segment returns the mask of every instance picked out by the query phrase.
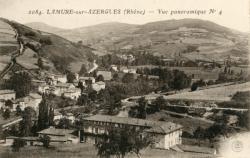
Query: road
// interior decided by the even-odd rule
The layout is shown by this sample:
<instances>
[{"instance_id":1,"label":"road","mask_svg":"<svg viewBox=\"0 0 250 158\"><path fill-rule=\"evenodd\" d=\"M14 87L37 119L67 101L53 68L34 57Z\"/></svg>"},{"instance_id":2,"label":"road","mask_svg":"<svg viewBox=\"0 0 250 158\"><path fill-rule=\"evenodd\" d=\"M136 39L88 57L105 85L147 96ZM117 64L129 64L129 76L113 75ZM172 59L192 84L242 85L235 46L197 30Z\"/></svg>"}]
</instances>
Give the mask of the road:
<instances>
[{"instance_id":1,"label":"road","mask_svg":"<svg viewBox=\"0 0 250 158\"><path fill-rule=\"evenodd\" d=\"M96 61L95 59L93 62L93 68L92 68L87 72L90 73L92 72L98 68L98 64L97 66Z\"/></svg>"}]
</instances>

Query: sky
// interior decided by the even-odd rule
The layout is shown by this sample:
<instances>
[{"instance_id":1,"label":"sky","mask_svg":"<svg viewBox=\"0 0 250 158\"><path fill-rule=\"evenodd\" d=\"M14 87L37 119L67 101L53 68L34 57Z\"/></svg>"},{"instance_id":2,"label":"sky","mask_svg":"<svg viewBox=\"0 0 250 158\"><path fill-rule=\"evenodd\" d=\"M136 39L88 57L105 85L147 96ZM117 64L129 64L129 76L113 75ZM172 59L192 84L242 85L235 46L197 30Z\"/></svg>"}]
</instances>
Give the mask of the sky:
<instances>
[{"instance_id":1,"label":"sky","mask_svg":"<svg viewBox=\"0 0 250 158\"><path fill-rule=\"evenodd\" d=\"M57 27L70 29L85 26L93 25L106 22L120 22L134 24L142 24L155 21L174 19L193 18L208 20L227 27L244 32L250 32L249 13L249 9L250 5L248 0L0 0L0 16L12 20L25 24L31 22L42 22ZM130 9L145 10L147 14L143 15L93 15L53 15L44 14L40 15L27 13L31 10L35 10L37 9L43 11L45 14L47 9L71 9L78 10L101 9ZM214 9L217 11L213 14L209 14L197 15L186 15L180 14L171 15L159 14L157 9L168 10L168 11L175 10L207 10ZM152 13L147 13L150 11L155 11ZM220 15L218 12L222 11Z\"/></svg>"}]
</instances>

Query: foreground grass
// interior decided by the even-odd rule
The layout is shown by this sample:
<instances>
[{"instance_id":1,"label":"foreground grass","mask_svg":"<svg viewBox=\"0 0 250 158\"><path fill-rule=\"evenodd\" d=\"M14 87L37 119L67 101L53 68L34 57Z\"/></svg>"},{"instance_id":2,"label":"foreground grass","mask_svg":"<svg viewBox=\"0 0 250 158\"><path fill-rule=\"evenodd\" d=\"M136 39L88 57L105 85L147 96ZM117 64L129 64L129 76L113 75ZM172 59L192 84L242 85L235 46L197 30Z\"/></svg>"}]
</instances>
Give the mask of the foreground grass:
<instances>
[{"instance_id":1,"label":"foreground grass","mask_svg":"<svg viewBox=\"0 0 250 158\"><path fill-rule=\"evenodd\" d=\"M27 146L23 148L18 152L12 152L10 147L0 147L0 157L3 158L95 158L99 156L97 156L97 152L96 150L92 144L63 144L59 145L55 145L48 149L38 146ZM150 157L159 158L163 157L174 158L214 158L212 157L214 156L205 154L189 153L182 153L169 150L165 150L153 149L149 148L144 150L141 153L141 157L144 158L152 158ZM128 158L136 158L136 154L129 154L125 157Z\"/></svg>"}]
</instances>

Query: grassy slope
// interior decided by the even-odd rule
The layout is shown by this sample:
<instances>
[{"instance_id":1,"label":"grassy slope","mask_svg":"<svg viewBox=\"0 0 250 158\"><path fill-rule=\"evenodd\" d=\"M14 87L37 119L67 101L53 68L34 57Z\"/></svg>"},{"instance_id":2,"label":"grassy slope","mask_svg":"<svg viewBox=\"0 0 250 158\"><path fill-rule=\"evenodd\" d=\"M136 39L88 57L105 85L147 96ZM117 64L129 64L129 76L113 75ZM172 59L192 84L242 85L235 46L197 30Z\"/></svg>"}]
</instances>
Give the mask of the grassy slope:
<instances>
[{"instance_id":1,"label":"grassy slope","mask_svg":"<svg viewBox=\"0 0 250 158\"><path fill-rule=\"evenodd\" d=\"M76 44L61 37L50 33L44 33L40 31L32 29L31 28L13 21L9 23L16 28L21 35L26 41L37 42L41 44L42 45L40 49L39 50L35 50L38 54L40 56L54 63L56 63L62 66L67 66L69 70L70 69L69 65L73 62L80 62L84 64L88 63L87 59L90 54L91 56L91 48L83 46L77 46ZM51 40L51 44L44 44L39 40L43 38L48 38ZM27 34L31 33L34 35L29 35Z\"/></svg>"}]
</instances>

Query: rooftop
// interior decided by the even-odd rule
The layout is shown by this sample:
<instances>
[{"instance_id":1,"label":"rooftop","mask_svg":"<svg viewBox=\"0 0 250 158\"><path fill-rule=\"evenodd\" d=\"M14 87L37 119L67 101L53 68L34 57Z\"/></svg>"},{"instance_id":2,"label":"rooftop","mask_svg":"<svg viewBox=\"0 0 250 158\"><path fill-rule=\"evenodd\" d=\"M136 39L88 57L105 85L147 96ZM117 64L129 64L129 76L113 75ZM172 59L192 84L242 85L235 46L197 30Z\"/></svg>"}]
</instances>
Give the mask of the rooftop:
<instances>
[{"instance_id":1,"label":"rooftop","mask_svg":"<svg viewBox=\"0 0 250 158\"><path fill-rule=\"evenodd\" d=\"M74 130L64 129L59 129L52 127L45 129L36 133L41 134L51 135L58 136L64 136L68 134L70 134L74 132Z\"/></svg>"},{"instance_id":2,"label":"rooftop","mask_svg":"<svg viewBox=\"0 0 250 158\"><path fill-rule=\"evenodd\" d=\"M96 82L96 84L101 85L105 85L105 82L101 81L97 81L99 82Z\"/></svg>"},{"instance_id":3,"label":"rooftop","mask_svg":"<svg viewBox=\"0 0 250 158\"><path fill-rule=\"evenodd\" d=\"M6 94L15 93L15 91L14 90L10 90L6 89L4 90L0 90L0 95Z\"/></svg>"},{"instance_id":4,"label":"rooftop","mask_svg":"<svg viewBox=\"0 0 250 158\"><path fill-rule=\"evenodd\" d=\"M94 80L96 78L92 77L79 77L79 80Z\"/></svg>"},{"instance_id":5,"label":"rooftop","mask_svg":"<svg viewBox=\"0 0 250 158\"><path fill-rule=\"evenodd\" d=\"M134 118L122 117L113 116L105 115L95 115L85 118L84 119L84 120L91 121L96 121L113 123L124 124L139 126L150 127L152 128L146 131L148 132L157 133L168 133L175 130L182 128L182 126L171 122L157 121L147 120Z\"/></svg>"},{"instance_id":6,"label":"rooftop","mask_svg":"<svg viewBox=\"0 0 250 158\"><path fill-rule=\"evenodd\" d=\"M30 93L29 96L34 99L41 99L42 97L42 96L36 93Z\"/></svg>"},{"instance_id":7,"label":"rooftop","mask_svg":"<svg viewBox=\"0 0 250 158\"><path fill-rule=\"evenodd\" d=\"M97 74L97 76L102 75L104 78L104 80L111 80L112 79L112 75L110 71L98 71Z\"/></svg>"},{"instance_id":8,"label":"rooftop","mask_svg":"<svg viewBox=\"0 0 250 158\"><path fill-rule=\"evenodd\" d=\"M74 84L68 83L58 83L58 84L54 86L59 87L67 87L65 88L72 86Z\"/></svg>"}]
</instances>

